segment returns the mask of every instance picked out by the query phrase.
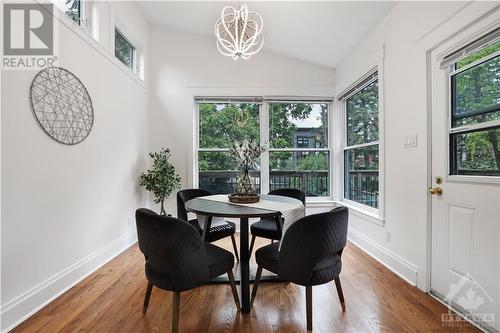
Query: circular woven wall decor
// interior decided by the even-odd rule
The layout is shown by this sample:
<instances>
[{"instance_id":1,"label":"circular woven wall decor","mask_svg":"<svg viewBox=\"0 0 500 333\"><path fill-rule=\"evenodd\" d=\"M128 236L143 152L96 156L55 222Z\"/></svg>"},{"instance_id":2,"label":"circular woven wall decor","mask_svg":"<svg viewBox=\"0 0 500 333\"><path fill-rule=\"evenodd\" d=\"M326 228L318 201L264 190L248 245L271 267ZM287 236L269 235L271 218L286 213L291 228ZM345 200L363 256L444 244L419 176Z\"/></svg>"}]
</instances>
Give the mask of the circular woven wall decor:
<instances>
[{"instance_id":1,"label":"circular woven wall decor","mask_svg":"<svg viewBox=\"0 0 500 333\"><path fill-rule=\"evenodd\" d=\"M77 144L83 141L89 134L92 128L94 119L94 114L91 99L86 88L76 76L64 68L56 67L50 67L40 71L35 77L32 82L30 90L30 103L33 114L37 122L46 134L57 142L69 145Z\"/></svg>"}]
</instances>

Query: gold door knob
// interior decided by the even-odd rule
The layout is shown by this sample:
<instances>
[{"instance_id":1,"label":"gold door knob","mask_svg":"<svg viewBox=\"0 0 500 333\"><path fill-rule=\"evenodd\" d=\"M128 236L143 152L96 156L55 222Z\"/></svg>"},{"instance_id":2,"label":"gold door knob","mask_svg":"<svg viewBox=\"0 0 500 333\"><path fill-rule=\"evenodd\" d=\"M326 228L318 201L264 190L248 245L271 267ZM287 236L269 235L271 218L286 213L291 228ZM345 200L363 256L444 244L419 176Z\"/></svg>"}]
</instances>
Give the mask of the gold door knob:
<instances>
[{"instance_id":1,"label":"gold door knob","mask_svg":"<svg viewBox=\"0 0 500 333\"><path fill-rule=\"evenodd\" d=\"M442 195L443 191L441 187L436 187L432 188L432 186L429 190L430 194L435 195Z\"/></svg>"}]
</instances>

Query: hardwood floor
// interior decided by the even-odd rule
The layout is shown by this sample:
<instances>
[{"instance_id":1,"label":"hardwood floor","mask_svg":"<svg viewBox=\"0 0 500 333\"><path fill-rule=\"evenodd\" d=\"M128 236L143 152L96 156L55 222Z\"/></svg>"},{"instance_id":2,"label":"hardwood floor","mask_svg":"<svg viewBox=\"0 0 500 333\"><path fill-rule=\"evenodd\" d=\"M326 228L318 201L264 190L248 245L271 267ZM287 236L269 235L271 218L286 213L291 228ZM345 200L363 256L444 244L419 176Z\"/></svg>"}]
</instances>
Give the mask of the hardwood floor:
<instances>
[{"instance_id":1,"label":"hardwood floor","mask_svg":"<svg viewBox=\"0 0 500 333\"><path fill-rule=\"evenodd\" d=\"M313 327L315 332L479 332L474 327L446 328L441 325L441 314L448 312L445 307L428 295L411 286L350 243L344 252L341 278L347 309L346 313L342 313L334 282L313 288ZM144 258L135 244L129 249L91 275L16 328L14 332L171 332L172 293L154 288L146 316L141 314L143 300L147 284L144 274ZM262 282L250 314L242 315L236 311L229 284L207 285L181 294L180 332L306 332L305 288L288 283L268 283ZM229 238L215 243L231 251L231 242ZM260 240L255 246L263 246L267 241ZM255 273L255 263L251 273Z\"/></svg>"}]
</instances>

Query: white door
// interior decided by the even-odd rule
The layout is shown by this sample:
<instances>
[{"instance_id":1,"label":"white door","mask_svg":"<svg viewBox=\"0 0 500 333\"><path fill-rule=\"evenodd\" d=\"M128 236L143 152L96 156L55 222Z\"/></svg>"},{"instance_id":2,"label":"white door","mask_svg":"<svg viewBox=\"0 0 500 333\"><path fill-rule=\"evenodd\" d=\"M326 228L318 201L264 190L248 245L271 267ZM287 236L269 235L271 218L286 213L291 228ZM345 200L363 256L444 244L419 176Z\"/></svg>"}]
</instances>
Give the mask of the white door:
<instances>
[{"instance_id":1,"label":"white door","mask_svg":"<svg viewBox=\"0 0 500 333\"><path fill-rule=\"evenodd\" d=\"M431 292L441 298L488 330L500 332L500 163L499 159L500 141L500 49L500 41L495 44L490 41L481 48L483 54L491 53L479 59L480 55L470 50L461 54L475 54L474 58L468 57L454 66L451 57L443 57L443 48L431 53L432 101L432 187L432 245ZM443 319L443 326L460 325L455 319L445 315ZM488 34L475 36L486 44Z\"/></svg>"}]
</instances>

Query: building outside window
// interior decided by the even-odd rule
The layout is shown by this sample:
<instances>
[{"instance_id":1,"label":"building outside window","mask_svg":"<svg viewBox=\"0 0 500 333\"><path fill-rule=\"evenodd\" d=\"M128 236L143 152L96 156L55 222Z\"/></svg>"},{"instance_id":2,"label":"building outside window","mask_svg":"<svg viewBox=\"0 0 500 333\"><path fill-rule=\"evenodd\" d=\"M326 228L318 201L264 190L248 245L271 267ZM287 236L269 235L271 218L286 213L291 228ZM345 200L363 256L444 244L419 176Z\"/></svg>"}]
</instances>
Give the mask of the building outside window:
<instances>
[{"instance_id":1,"label":"building outside window","mask_svg":"<svg viewBox=\"0 0 500 333\"><path fill-rule=\"evenodd\" d=\"M307 197L330 197L330 187L328 131L328 121L329 103L319 103L299 102L295 103L273 102L268 104L269 114L269 189L288 188L297 188L305 192Z\"/></svg>"},{"instance_id":2,"label":"building outside window","mask_svg":"<svg viewBox=\"0 0 500 333\"><path fill-rule=\"evenodd\" d=\"M198 167L198 186L214 193L235 193L238 172L229 155L229 149L234 139L238 140L249 139L262 144L260 134L264 131L265 137L269 137L269 150L262 154L261 160L266 162L265 168L253 170L251 176L258 192L262 188L261 184L264 180L269 190L281 188L297 188L302 190L310 197L330 197L330 183L328 133L328 103L292 103L272 102L265 104L248 102L208 102L204 99L198 99L199 134L197 151ZM260 112L269 112L265 117L260 117Z\"/></svg>"}]
</instances>

